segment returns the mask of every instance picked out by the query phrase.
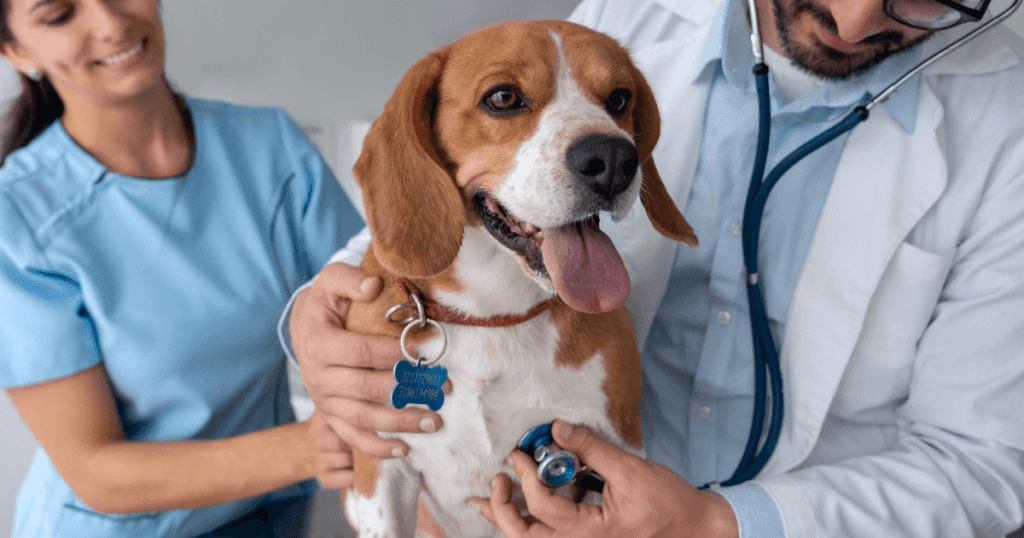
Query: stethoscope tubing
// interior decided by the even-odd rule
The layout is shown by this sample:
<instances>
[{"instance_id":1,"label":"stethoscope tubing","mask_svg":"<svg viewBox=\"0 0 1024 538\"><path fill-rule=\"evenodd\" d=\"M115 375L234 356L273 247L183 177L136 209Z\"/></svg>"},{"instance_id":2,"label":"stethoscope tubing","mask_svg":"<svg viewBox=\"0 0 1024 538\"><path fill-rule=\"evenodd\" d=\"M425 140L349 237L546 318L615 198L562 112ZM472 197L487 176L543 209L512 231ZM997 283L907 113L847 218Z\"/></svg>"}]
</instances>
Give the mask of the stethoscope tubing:
<instances>
[{"instance_id":1,"label":"stethoscope tubing","mask_svg":"<svg viewBox=\"0 0 1024 538\"><path fill-rule=\"evenodd\" d=\"M902 85L922 71L979 35L997 25L1009 17L1020 7L1022 0L1015 0L1006 10L962 36L933 54L908 71L870 100L864 106L869 111L886 100Z\"/></svg>"}]
</instances>

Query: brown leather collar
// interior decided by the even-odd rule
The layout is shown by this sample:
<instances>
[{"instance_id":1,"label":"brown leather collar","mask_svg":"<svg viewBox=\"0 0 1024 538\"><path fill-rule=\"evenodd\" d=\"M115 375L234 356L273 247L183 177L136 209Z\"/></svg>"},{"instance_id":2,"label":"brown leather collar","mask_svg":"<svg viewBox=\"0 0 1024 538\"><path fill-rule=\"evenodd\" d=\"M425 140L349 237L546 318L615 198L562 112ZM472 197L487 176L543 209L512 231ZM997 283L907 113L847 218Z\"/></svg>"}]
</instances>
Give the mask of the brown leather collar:
<instances>
[{"instance_id":1,"label":"brown leather collar","mask_svg":"<svg viewBox=\"0 0 1024 538\"><path fill-rule=\"evenodd\" d=\"M399 277L394 279L395 284L405 293L410 302L414 302L412 297L417 296L422 303L427 317L433 320L458 325L484 327L508 327L527 321L539 315L550 308L558 300L557 296L538 304L524 314L518 314L500 315L487 318L472 317L438 303L425 298L408 278Z\"/></svg>"}]
</instances>

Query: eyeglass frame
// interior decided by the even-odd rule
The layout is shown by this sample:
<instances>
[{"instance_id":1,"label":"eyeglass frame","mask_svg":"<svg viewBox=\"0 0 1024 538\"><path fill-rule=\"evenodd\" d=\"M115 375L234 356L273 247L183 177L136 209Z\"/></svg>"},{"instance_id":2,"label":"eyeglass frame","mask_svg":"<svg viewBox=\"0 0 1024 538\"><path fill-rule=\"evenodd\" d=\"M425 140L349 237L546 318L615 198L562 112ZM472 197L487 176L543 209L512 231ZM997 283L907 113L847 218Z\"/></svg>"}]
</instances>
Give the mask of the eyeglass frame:
<instances>
[{"instance_id":1,"label":"eyeglass frame","mask_svg":"<svg viewBox=\"0 0 1024 538\"><path fill-rule=\"evenodd\" d=\"M885 0L883 6L887 16L904 25L919 29L936 31L950 28L966 22L975 22L981 19L987 10L991 0L983 0L978 8L968 8L956 2L956 0L930 0L950 8L960 13L960 18L952 24L940 27L927 27L907 21L901 17L895 15L891 6L895 0Z\"/></svg>"}]
</instances>

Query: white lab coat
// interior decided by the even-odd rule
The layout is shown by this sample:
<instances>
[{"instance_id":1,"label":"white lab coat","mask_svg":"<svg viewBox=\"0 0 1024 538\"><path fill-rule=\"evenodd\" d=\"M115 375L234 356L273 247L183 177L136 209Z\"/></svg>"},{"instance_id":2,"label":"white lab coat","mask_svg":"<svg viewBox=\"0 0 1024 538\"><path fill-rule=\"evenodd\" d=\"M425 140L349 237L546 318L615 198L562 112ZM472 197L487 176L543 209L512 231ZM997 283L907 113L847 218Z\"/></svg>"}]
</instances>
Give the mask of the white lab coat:
<instances>
[{"instance_id":1,"label":"white lab coat","mask_svg":"<svg viewBox=\"0 0 1024 538\"><path fill-rule=\"evenodd\" d=\"M851 132L792 299L781 349L785 410L782 432L776 451L756 480L777 502L789 537L1003 536L1024 522L1024 229L1024 47L1012 32L997 28L929 69L920 84L915 130L909 135L880 107ZM699 149L708 86L694 83L695 69L717 9L716 1L586 0L571 19L611 34L627 45L654 88L662 113L662 136L654 155L663 179L679 207L685 207ZM667 284L676 246L655 232L639 207L620 224L606 226L622 251L634 283L628 304L640 339L644 340ZM939 35L926 45L925 55L939 44Z\"/></svg>"}]
</instances>

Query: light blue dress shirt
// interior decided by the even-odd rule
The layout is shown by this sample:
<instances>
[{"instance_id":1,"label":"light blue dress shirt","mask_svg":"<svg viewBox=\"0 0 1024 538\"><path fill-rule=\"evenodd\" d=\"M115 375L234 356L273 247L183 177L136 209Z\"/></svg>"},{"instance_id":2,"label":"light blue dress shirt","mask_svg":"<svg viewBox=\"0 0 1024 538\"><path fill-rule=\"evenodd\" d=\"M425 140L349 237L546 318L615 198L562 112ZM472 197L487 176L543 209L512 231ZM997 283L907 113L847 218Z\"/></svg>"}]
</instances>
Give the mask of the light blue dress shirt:
<instances>
[{"instance_id":1,"label":"light blue dress shirt","mask_svg":"<svg viewBox=\"0 0 1024 538\"><path fill-rule=\"evenodd\" d=\"M318 272L334 251L364 224L312 144L283 111L187 100L195 128L196 151L191 168L182 176L157 180L135 178L111 172L75 143L58 120L26 147L10 155L0 173L0 387L42 383L101 364L109 379L127 439L150 441L228 438L294 421L286 378L286 365L274 328L291 292ZM309 482L253 498L200 509L134 514L100 514L83 503L70 489L45 453L40 450L25 481L17 505L14 537L189 537L210 531L268 502L307 493L315 486Z\"/></svg>"},{"instance_id":2,"label":"light blue dress shirt","mask_svg":"<svg viewBox=\"0 0 1024 538\"><path fill-rule=\"evenodd\" d=\"M659 307L643 353L644 389L641 408L647 457L666 464L696 486L725 480L733 474L747 440L753 408L753 353L741 242L742 216L752 168L757 134L757 101L751 70L753 64L744 1L725 1L717 16L702 58L700 76L711 78L700 157L684 214L701 241L698 249L679 247L665 297ZM766 206L759 245L760 273L770 324L777 347L784 337L786 313L818 219L849 133L808 156L788 171L773 190ZM798 147L835 123L870 93L875 94L921 60L920 46L891 57L866 73L841 81L825 82L811 93L788 103L773 78L770 83L772 127L767 170ZM748 484L718 490L730 501L738 516L742 536L785 536L781 518L772 500L761 487ZM913 131L918 79L912 80L874 113L889 113L908 133Z\"/></svg>"}]
</instances>

